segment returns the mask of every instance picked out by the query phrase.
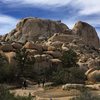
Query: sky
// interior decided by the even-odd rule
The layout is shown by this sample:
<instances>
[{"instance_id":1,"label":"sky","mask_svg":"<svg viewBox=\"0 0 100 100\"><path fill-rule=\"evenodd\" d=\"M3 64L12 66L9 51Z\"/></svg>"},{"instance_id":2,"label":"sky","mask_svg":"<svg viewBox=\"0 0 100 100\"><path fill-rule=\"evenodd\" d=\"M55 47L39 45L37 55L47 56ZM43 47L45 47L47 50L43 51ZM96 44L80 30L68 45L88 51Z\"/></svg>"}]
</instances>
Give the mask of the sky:
<instances>
[{"instance_id":1,"label":"sky","mask_svg":"<svg viewBox=\"0 0 100 100\"><path fill-rule=\"evenodd\" d=\"M17 23L18 23L21 18L30 17L36 17L49 19L56 20L62 20L62 22L66 24L69 28L73 28L74 24L78 21L80 21L80 20L88 23L95 27L99 37L100 37L100 0L0 0L0 34L5 34L9 32L14 28L15 28Z\"/></svg>"}]
</instances>

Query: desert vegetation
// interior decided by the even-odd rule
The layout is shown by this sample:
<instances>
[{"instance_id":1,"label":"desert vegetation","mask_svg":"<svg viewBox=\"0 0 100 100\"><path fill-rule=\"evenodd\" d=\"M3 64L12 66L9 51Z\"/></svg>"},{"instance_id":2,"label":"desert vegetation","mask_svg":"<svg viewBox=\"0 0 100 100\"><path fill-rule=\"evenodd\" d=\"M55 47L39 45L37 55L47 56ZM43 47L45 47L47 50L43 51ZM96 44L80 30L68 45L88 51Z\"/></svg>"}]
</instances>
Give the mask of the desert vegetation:
<instances>
[{"instance_id":1,"label":"desert vegetation","mask_svg":"<svg viewBox=\"0 0 100 100\"><path fill-rule=\"evenodd\" d=\"M9 92L9 91L5 86L1 85L0 86L0 100L33 100L32 96L30 95L27 97L15 96L13 96L15 95Z\"/></svg>"},{"instance_id":2,"label":"desert vegetation","mask_svg":"<svg viewBox=\"0 0 100 100\"><path fill-rule=\"evenodd\" d=\"M53 71L53 77L52 75L54 83L58 84L73 83L84 83L85 79L86 79L83 71L80 70L78 65L77 62L77 57L78 57L76 53L71 49L63 53L63 54L61 59L63 64L62 67L58 68L54 73Z\"/></svg>"},{"instance_id":3,"label":"desert vegetation","mask_svg":"<svg viewBox=\"0 0 100 100\"><path fill-rule=\"evenodd\" d=\"M52 65L52 67L43 67L41 70L37 68L36 70L34 65L35 61L35 58L33 56L29 56L27 51L25 50L27 49L21 49L23 50L16 51L16 57L14 58L16 61L16 65L14 66L9 65L6 59L7 58L4 58L1 54L0 57L0 61L1 65L0 72L1 76L0 74L0 81L3 82L13 82L17 80L18 83L18 79L20 79L22 77L27 78L25 79L30 78L37 82L38 81L40 80L41 81L45 79L45 81L51 81L55 83L56 84L58 84L71 83L69 82L73 83L84 82L85 78L85 77L84 73L80 70L78 65L77 62L77 54L72 50L71 49L63 53L62 58L61 56L62 65L58 67L55 67L55 65Z\"/></svg>"},{"instance_id":4,"label":"desert vegetation","mask_svg":"<svg viewBox=\"0 0 100 100\"><path fill-rule=\"evenodd\" d=\"M78 97L71 99L74 100L99 100L100 98L99 96L93 96L93 95L89 90L85 89L83 89L82 91L81 89L81 93Z\"/></svg>"}]
</instances>

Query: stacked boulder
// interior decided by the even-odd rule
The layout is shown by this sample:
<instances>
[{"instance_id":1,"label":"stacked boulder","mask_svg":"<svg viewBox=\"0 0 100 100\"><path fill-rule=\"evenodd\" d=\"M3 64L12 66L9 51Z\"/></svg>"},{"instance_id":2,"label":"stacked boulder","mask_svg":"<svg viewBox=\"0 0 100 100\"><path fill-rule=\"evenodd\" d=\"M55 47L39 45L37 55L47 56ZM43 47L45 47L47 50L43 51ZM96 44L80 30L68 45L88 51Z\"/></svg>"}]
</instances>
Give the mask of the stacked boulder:
<instances>
[{"instance_id":1,"label":"stacked boulder","mask_svg":"<svg viewBox=\"0 0 100 100\"><path fill-rule=\"evenodd\" d=\"M36 61L34 65L36 68L41 67L39 68L45 67L49 67L55 65L59 65L62 63L60 59L61 59L63 52L67 51L71 49L72 49L77 53L78 57L78 63L80 67L80 69L84 71L85 73L88 69L93 68L98 68L96 69L100 70L100 41L97 35L97 33L94 27L85 22L79 21L76 23L72 30L70 29L64 24L59 21L55 21L42 19L36 18L24 18L17 24L16 28L9 33L1 37L0 38L1 39L0 50L9 58L9 62L12 62L11 57L12 59L15 55L15 51L18 50L25 48L28 52L29 55L34 57ZM87 74L86 74L87 76L89 75Z\"/></svg>"}]
</instances>

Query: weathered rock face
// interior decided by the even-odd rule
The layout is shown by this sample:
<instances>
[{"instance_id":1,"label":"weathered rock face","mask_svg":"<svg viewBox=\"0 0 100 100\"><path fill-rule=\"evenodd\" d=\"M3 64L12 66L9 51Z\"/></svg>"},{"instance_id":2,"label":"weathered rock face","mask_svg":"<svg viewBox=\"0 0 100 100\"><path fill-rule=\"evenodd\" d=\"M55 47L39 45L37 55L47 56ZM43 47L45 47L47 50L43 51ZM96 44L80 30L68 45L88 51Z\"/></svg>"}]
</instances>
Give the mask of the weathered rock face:
<instances>
[{"instance_id":1,"label":"weathered rock face","mask_svg":"<svg viewBox=\"0 0 100 100\"><path fill-rule=\"evenodd\" d=\"M97 35L97 33L94 27L93 27L87 23L80 21L76 23L73 29L72 29L74 33L81 37L85 43L91 46L93 46L97 48L99 48L100 46L100 41Z\"/></svg>"},{"instance_id":2,"label":"weathered rock face","mask_svg":"<svg viewBox=\"0 0 100 100\"><path fill-rule=\"evenodd\" d=\"M99 48L100 46L100 41L98 37L97 33L94 27L93 27L87 23L81 21L77 22L72 30L70 29L64 24L59 21L55 21L43 19L35 18L25 18L21 20L19 20L21 21L17 24L15 29L14 29L9 33L1 37L1 40L4 41L12 41L23 42L23 43L27 41L43 41L48 39L49 37L53 43L55 41L57 40L63 42L70 42L74 40L75 38L77 41L78 37L83 40L84 43L90 46L94 46L95 48ZM55 37L54 33L57 33L58 33L62 35L56 35ZM60 33L64 33L62 34Z\"/></svg>"},{"instance_id":3,"label":"weathered rock face","mask_svg":"<svg viewBox=\"0 0 100 100\"><path fill-rule=\"evenodd\" d=\"M43 40L51 36L53 35L51 34L58 33L62 33L66 32L66 31L68 28L66 25L58 21L54 21L41 19L35 18L26 18L24 19L23 19L17 24L16 29L12 30L8 35L4 37L4 40L9 41L14 40L12 41L16 41L25 42L26 40L31 41Z\"/></svg>"},{"instance_id":4,"label":"weathered rock face","mask_svg":"<svg viewBox=\"0 0 100 100\"><path fill-rule=\"evenodd\" d=\"M73 41L75 39L79 39L79 37L75 35L70 35L58 33L56 34L55 34L50 38L47 40L52 42L59 41L65 43L69 43Z\"/></svg>"}]
</instances>

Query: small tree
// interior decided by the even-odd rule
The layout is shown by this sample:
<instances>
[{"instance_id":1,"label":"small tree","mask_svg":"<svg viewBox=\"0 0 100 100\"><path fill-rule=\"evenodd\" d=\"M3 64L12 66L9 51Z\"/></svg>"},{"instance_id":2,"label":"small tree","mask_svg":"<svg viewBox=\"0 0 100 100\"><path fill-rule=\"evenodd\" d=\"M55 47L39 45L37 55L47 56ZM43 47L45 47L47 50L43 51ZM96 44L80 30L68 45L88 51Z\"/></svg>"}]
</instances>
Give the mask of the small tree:
<instances>
[{"instance_id":1,"label":"small tree","mask_svg":"<svg viewBox=\"0 0 100 100\"><path fill-rule=\"evenodd\" d=\"M17 73L15 73L19 76L21 76L25 77L29 76L29 75L32 71L32 66L34 65L35 59L34 57L28 55L28 51L27 53L26 49L22 49L18 51L17 50L15 59L17 63L17 67L16 70L17 68Z\"/></svg>"},{"instance_id":2,"label":"small tree","mask_svg":"<svg viewBox=\"0 0 100 100\"><path fill-rule=\"evenodd\" d=\"M77 55L72 49L69 50L64 52L62 58L61 58L63 65L63 67L54 72L53 73L53 77L52 75L53 79L53 82L57 84L63 84L71 82L76 82L77 80L75 79L81 78L79 79L83 78L83 73L80 77L79 74L80 74L78 68L77 70L78 67L77 60L78 62ZM74 74L73 70L73 68L76 72Z\"/></svg>"},{"instance_id":3,"label":"small tree","mask_svg":"<svg viewBox=\"0 0 100 100\"><path fill-rule=\"evenodd\" d=\"M86 77L84 73L84 71L83 71L78 67L73 67L69 69L70 73L70 82L73 83L84 83L86 79Z\"/></svg>"},{"instance_id":4,"label":"small tree","mask_svg":"<svg viewBox=\"0 0 100 100\"><path fill-rule=\"evenodd\" d=\"M61 59L64 67L70 68L71 67L76 67L77 65L77 60L78 62L77 55L72 49L69 50L64 52L62 58Z\"/></svg>"},{"instance_id":5,"label":"small tree","mask_svg":"<svg viewBox=\"0 0 100 100\"><path fill-rule=\"evenodd\" d=\"M69 74L67 69L63 68L60 69L55 72L53 72L52 79L55 85L64 84L68 82L69 82Z\"/></svg>"},{"instance_id":6,"label":"small tree","mask_svg":"<svg viewBox=\"0 0 100 100\"><path fill-rule=\"evenodd\" d=\"M4 66L7 62L6 56L5 58L1 53L0 55L0 66Z\"/></svg>"},{"instance_id":7,"label":"small tree","mask_svg":"<svg viewBox=\"0 0 100 100\"><path fill-rule=\"evenodd\" d=\"M5 57L0 54L0 83L6 81L8 74L8 68L7 64L8 64L6 57Z\"/></svg>"}]
</instances>

